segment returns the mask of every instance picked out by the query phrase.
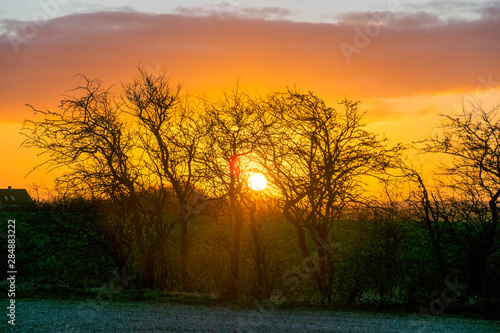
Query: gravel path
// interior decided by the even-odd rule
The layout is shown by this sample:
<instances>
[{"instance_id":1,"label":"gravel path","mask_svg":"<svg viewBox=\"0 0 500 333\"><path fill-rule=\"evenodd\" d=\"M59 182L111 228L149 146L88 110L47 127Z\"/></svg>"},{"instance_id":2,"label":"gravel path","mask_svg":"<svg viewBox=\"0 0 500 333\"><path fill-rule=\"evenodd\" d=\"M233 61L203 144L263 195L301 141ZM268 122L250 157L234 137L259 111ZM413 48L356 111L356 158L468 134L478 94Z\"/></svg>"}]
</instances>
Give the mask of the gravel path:
<instances>
[{"instance_id":1,"label":"gravel path","mask_svg":"<svg viewBox=\"0 0 500 333\"><path fill-rule=\"evenodd\" d=\"M90 301L18 300L16 304L16 326L8 325L5 314L0 325L0 332L13 332L48 333L53 332L64 333L131 332L279 332L334 332L338 333L357 332L383 333L410 332L446 332L461 333L500 332L500 322L434 316L421 316L322 311L304 310L278 310L268 311L256 309L237 310L220 307L212 307L163 304L159 305L140 303L101 303Z\"/></svg>"}]
</instances>

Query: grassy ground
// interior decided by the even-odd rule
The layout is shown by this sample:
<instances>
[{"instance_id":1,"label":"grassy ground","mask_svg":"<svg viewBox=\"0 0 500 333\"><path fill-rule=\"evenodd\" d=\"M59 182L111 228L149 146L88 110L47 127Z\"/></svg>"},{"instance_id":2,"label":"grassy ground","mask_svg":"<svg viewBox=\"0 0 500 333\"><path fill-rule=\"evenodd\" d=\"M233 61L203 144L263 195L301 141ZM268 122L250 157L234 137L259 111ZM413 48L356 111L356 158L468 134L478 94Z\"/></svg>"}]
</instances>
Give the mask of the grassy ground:
<instances>
[{"instance_id":1,"label":"grassy ground","mask_svg":"<svg viewBox=\"0 0 500 333\"><path fill-rule=\"evenodd\" d=\"M229 308L224 306L214 306L145 302L122 302L90 298L86 300L30 299L16 299L16 326L8 325L5 317L0 324L0 331L59 333L64 332L92 333L97 332L270 332L328 332L345 333L349 332L372 333L420 332L489 333L500 332L499 322L441 316L420 316L382 313L342 312L313 309L266 309L257 307L242 309Z\"/></svg>"}]
</instances>

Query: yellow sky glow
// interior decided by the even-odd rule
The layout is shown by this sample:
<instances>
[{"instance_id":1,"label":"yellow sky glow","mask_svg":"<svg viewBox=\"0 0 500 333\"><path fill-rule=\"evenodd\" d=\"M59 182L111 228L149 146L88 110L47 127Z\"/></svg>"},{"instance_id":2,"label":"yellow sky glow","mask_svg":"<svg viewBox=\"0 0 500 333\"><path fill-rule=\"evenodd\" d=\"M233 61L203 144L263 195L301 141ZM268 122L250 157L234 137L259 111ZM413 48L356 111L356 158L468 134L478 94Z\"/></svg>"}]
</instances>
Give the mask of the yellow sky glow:
<instances>
[{"instance_id":1,"label":"yellow sky glow","mask_svg":"<svg viewBox=\"0 0 500 333\"><path fill-rule=\"evenodd\" d=\"M74 75L79 73L102 80L118 92L122 83L130 82L137 71L135 66L141 64L151 70L166 70L171 73L173 82L182 82L186 90L195 95L205 94L213 96L233 87L238 79L245 90L263 93L294 85L301 91L312 91L332 106L344 98L361 101L360 109L367 112L364 119L369 129L387 137L394 143L421 140L435 133L440 115L460 112L464 100L479 99L485 107L500 103L500 68L497 64L500 57L499 39L500 17L487 16L472 22L459 20L430 26L416 20L395 20L363 45L356 44L356 27L351 24L321 24L212 17L193 17L178 15L147 15L140 13L108 13L98 12L52 19L15 53L6 35L0 35L0 133L2 156L0 166L0 186L27 187L33 183L51 183L56 174L45 175L45 170L38 170L24 178L31 168L43 161L35 150L18 149L23 139L19 132L23 120L32 116L26 102L40 109L56 110L61 99L81 82ZM358 49L347 59L340 47L341 43L346 43Z\"/></svg>"}]
</instances>

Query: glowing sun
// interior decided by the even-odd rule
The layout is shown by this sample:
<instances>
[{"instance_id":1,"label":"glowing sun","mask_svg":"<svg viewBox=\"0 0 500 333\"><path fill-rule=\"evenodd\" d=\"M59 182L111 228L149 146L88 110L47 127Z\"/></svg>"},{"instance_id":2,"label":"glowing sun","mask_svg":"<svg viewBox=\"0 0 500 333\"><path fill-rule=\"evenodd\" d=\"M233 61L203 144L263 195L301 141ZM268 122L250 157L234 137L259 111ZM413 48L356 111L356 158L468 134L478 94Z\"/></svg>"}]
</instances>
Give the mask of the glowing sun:
<instances>
[{"instance_id":1,"label":"glowing sun","mask_svg":"<svg viewBox=\"0 0 500 333\"><path fill-rule=\"evenodd\" d=\"M254 173L249 177L248 182L248 184L252 190L258 191L262 190L266 187L267 183L266 178L260 173Z\"/></svg>"}]
</instances>

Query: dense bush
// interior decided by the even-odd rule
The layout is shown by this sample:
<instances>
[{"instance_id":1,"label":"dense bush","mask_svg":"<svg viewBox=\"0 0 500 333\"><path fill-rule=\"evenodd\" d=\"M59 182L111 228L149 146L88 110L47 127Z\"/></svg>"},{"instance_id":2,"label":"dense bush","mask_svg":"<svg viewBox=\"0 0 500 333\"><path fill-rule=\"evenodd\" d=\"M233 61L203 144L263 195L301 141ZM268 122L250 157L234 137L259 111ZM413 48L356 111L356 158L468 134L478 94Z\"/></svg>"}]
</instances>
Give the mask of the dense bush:
<instances>
[{"instance_id":1,"label":"dense bush","mask_svg":"<svg viewBox=\"0 0 500 333\"><path fill-rule=\"evenodd\" d=\"M402 212L370 211L367 207L360 215L339 221L332 239L335 263L334 303L340 305L360 306L365 305L405 307L414 312L439 297L446 284L437 274L437 266L427 231L419 221ZM24 211L0 212L2 220L16 218L17 244L16 250L19 282L36 287L50 288L56 286L58 291L101 286L114 277L122 264L114 260L112 242L104 231L109 218L109 205L78 199L44 203ZM259 234L264 255L264 279L259 286L255 263L255 244L248 225L244 225L240 287L242 299L270 300L276 304L320 304L321 298L314 285L313 277L298 250L295 231L278 213L263 218ZM229 278L229 227L224 217L202 214L191 221L190 238L193 253L190 268L195 292L220 297ZM472 297L467 291L452 304L447 304L448 309L461 308L471 312L479 309L486 314L491 313L500 296L497 282L500 275L500 248L496 246L490 259L484 287L490 296L485 298ZM460 259L460 255L467 255L467 248L461 248L451 241L462 225L450 224L446 229L444 249L447 254L449 281L457 279L466 286L470 277L468 262ZM161 278L163 291L182 291L177 253L180 243L180 233L176 225L169 243L163 245L165 265ZM127 267L138 270L137 264L129 260ZM134 280L133 285L140 288L140 281ZM309 245L312 250L316 244L311 241Z\"/></svg>"},{"instance_id":2,"label":"dense bush","mask_svg":"<svg viewBox=\"0 0 500 333\"><path fill-rule=\"evenodd\" d=\"M24 211L4 211L0 213L2 220L16 219L16 260L19 282L29 282L35 285L58 285L70 288L92 286L96 286L110 278L116 265L110 255L111 247L102 230L102 217L99 211L99 205L88 201L75 199L41 204Z\"/></svg>"}]
</instances>

